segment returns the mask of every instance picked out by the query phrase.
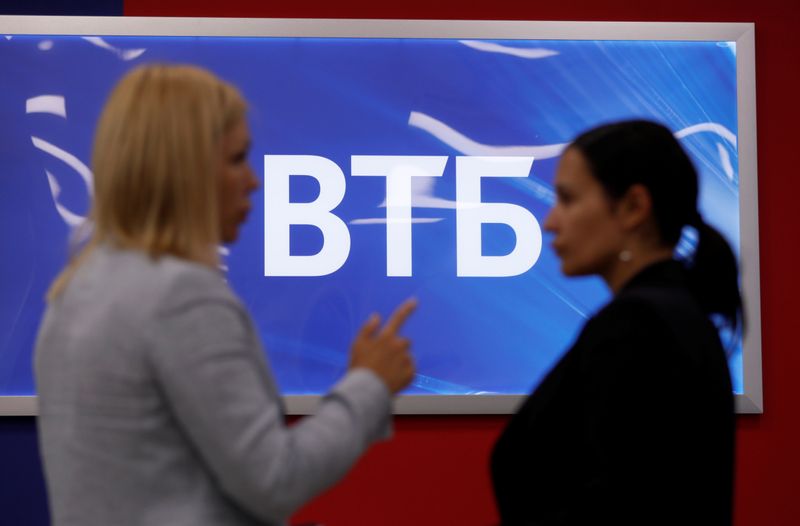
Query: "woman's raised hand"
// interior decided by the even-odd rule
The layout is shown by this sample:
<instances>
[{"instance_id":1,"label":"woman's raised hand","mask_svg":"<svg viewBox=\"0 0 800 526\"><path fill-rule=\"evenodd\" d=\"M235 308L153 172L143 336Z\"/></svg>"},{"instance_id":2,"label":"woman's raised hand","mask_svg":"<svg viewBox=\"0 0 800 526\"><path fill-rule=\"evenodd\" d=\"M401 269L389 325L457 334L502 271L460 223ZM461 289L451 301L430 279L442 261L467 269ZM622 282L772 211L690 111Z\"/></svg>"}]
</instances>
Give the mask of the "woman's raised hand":
<instances>
[{"instance_id":1,"label":"woman's raised hand","mask_svg":"<svg viewBox=\"0 0 800 526\"><path fill-rule=\"evenodd\" d=\"M411 381L415 373L414 362L410 352L411 342L398 334L407 319L413 312L417 305L417 301L413 298L406 301L397 308L382 327L379 315L372 314L362 327L352 345L350 364L350 368L363 367L371 370L384 382L391 393L396 393L408 385Z\"/></svg>"}]
</instances>

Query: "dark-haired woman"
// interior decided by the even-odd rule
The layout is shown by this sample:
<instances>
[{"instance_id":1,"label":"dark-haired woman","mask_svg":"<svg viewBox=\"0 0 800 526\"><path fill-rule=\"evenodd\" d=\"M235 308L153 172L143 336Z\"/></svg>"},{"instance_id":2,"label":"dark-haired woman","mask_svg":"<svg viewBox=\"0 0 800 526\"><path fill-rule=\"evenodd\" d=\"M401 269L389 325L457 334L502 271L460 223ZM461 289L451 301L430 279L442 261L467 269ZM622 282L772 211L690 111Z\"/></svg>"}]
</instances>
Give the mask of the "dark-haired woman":
<instances>
[{"instance_id":1,"label":"dark-haired woman","mask_svg":"<svg viewBox=\"0 0 800 526\"><path fill-rule=\"evenodd\" d=\"M742 317L736 260L722 236L703 221L697 209L698 181L690 160L667 128L647 121L629 121L599 127L578 137L565 151L555 177L557 201L543 226L554 235L553 245L566 276L599 275L611 289L614 298L586 323L575 343L513 417L496 444L490 461L494 488L502 525L611 525L694 524L731 524L734 434L734 414L732 390L726 357L712 314L736 330ZM686 225L698 230L698 246L689 264L673 259L673 251Z\"/></svg>"}]
</instances>

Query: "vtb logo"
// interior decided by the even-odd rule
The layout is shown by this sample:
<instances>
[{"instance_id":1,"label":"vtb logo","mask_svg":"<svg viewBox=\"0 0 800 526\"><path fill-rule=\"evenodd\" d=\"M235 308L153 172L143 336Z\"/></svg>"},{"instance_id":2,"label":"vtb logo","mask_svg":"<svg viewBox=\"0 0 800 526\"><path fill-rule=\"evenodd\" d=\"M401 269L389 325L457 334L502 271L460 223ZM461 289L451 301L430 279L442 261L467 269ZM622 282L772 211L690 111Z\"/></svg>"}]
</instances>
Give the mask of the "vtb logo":
<instances>
[{"instance_id":1,"label":"vtb logo","mask_svg":"<svg viewBox=\"0 0 800 526\"><path fill-rule=\"evenodd\" d=\"M346 189L345 177L339 166L326 157L306 155L264 155L265 227L265 276L323 276L337 271L348 259L351 243L349 230L344 221L331 211L342 202ZM542 237L540 225L531 212L520 206L508 203L481 203L481 179L485 177L528 177L534 157L502 157L458 156L456 160L456 227L457 277L504 277L522 274L532 267L541 253ZM387 276L412 276L412 233L411 228L412 176L442 177L448 156L351 156L351 176L378 176L386 178L386 200ZM498 256L482 255L481 226L485 223L501 223L513 228L516 240L511 253ZM323 237L322 248L315 255L290 255L290 230L292 225L310 225L320 229ZM311 202L290 202L289 194L291 176L311 176L319 183L318 198Z\"/></svg>"}]
</instances>

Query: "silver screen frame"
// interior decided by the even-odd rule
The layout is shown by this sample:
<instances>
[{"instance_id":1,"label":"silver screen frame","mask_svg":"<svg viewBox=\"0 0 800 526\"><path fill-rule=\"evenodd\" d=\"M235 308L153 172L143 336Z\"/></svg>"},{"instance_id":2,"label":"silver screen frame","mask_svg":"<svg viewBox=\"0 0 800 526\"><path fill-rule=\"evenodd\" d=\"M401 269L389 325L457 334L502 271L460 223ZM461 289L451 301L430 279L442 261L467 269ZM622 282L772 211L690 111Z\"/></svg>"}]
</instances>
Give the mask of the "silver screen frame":
<instances>
[{"instance_id":1,"label":"silver screen frame","mask_svg":"<svg viewBox=\"0 0 800 526\"><path fill-rule=\"evenodd\" d=\"M747 328L743 343L743 393L735 396L737 413L763 413L761 354L760 271L759 262L755 60L755 29L753 23L600 22L532 21L371 20L367 19L280 19L107 17L0 16L0 35L169 36L330 37L369 38L515 39L591 40L736 41L738 142L740 187L740 217L741 279ZM395 402L394 414L511 414L527 395L400 395ZM36 396L0 396L0 415L37 415ZM307 395L285 396L287 412L291 414L311 414L321 397Z\"/></svg>"}]
</instances>

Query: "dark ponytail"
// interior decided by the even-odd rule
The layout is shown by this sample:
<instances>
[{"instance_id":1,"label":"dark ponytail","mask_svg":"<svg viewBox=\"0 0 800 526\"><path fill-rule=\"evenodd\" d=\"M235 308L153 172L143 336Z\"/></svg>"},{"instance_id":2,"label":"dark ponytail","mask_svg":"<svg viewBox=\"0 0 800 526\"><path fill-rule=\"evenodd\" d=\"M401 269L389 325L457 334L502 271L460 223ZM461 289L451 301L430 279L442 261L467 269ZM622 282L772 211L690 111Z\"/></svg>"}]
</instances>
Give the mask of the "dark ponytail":
<instances>
[{"instance_id":1,"label":"dark ponytail","mask_svg":"<svg viewBox=\"0 0 800 526\"><path fill-rule=\"evenodd\" d=\"M588 131L579 136L570 147L579 150L588 162L594 175L612 199L620 199L633 184L641 184L649 191L653 205L653 213L663 245L675 248L686 226L693 227L698 233L695 253L686 261L689 286L697 300L707 314L721 316L724 326L735 331L741 324L741 297L739 292L737 261L729 245L719 232L704 222L697 210L698 182L694 166L670 130L654 122L635 120L605 125Z\"/></svg>"},{"instance_id":2,"label":"dark ponytail","mask_svg":"<svg viewBox=\"0 0 800 526\"><path fill-rule=\"evenodd\" d=\"M692 225L697 231L698 235L697 247L693 255L687 263L690 288L703 308L708 313L721 316L725 326L734 332L743 327L742 304L738 281L738 271L736 259L728 243L716 229L699 219L697 223Z\"/></svg>"}]
</instances>

